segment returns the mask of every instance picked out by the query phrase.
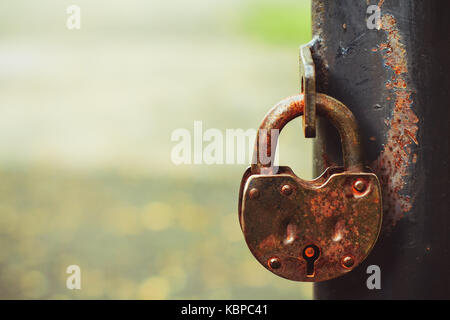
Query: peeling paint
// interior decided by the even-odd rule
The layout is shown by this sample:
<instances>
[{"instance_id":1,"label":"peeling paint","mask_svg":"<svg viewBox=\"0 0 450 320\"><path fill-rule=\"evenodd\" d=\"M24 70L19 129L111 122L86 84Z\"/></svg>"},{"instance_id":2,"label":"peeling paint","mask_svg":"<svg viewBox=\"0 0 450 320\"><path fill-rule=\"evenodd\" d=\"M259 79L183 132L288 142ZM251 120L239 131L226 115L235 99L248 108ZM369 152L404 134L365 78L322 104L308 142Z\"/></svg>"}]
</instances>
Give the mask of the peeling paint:
<instances>
[{"instance_id":1,"label":"peeling paint","mask_svg":"<svg viewBox=\"0 0 450 320\"><path fill-rule=\"evenodd\" d=\"M387 99L393 102L393 109L391 117L384 122L389 128L386 138L386 143L379 157L372 165L377 173L383 188L383 199L385 215L384 223L387 228L392 227L412 208L410 192L404 188L411 173L411 166L417 161L417 154L412 154L411 148L412 144L418 145L417 133L418 129L418 118L412 109L413 100L412 95L413 91L408 82L408 61L405 47L402 41L402 36L399 31L395 17L390 14L384 14L381 19L381 30L386 31L387 41L372 50L382 54L384 65L393 72L393 76L386 84L386 88L389 92Z\"/></svg>"}]
</instances>

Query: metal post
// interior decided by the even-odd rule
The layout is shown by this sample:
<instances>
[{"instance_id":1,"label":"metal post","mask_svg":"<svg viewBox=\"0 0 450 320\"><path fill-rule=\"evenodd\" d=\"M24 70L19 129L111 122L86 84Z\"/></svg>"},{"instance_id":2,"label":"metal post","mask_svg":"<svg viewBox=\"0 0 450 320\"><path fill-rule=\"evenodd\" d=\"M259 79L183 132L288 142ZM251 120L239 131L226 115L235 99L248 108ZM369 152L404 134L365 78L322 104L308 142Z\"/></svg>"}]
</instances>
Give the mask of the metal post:
<instances>
[{"instance_id":1,"label":"metal post","mask_svg":"<svg viewBox=\"0 0 450 320\"><path fill-rule=\"evenodd\" d=\"M317 91L325 93L341 101L351 109L359 123L366 162L378 175L383 189L384 220L380 238L369 258L360 266L348 274L338 279L315 284L315 299L411 299L450 298L450 261L449 162L450 76L450 1L418 0L412 1L396 0L366 1L344 0L312 0L313 34L320 39L313 56L316 67ZM317 175L327 166L340 163L340 145L333 127L318 119L318 129L314 152ZM368 289L366 282L369 276L366 268L371 265L378 265L381 271L381 289ZM369 5L377 5L382 12L376 28L370 29L367 23Z\"/></svg>"}]
</instances>

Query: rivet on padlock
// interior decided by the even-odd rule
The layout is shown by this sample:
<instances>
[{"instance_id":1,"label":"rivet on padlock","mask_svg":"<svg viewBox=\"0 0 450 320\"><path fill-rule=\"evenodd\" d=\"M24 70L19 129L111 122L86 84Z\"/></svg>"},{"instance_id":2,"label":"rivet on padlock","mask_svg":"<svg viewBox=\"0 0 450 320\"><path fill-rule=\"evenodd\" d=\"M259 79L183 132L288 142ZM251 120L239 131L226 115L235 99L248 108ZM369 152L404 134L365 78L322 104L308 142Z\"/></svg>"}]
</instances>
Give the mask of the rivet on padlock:
<instances>
[{"instance_id":1,"label":"rivet on padlock","mask_svg":"<svg viewBox=\"0 0 450 320\"><path fill-rule=\"evenodd\" d=\"M280 130L291 120L303 114L305 97L301 94L281 101L267 114L262 123L256 139L254 157L251 168L246 171L242 179L239 200L239 219L248 247L255 257L265 268L282 277L298 281L323 281L341 276L352 270L366 258L377 240L381 225L382 217L381 191L377 176L364 168L360 148L360 141L355 118L348 108L338 101L324 94L316 94L316 102L317 114L329 120L338 130L341 137L343 154L343 167L334 167L326 169L322 175L313 181L307 181L297 177L289 167L274 167L272 162L276 147L277 140L272 138L271 129ZM262 163L260 150L266 150L269 157L268 163ZM266 143L265 148L260 148L260 143Z\"/></svg>"}]
</instances>

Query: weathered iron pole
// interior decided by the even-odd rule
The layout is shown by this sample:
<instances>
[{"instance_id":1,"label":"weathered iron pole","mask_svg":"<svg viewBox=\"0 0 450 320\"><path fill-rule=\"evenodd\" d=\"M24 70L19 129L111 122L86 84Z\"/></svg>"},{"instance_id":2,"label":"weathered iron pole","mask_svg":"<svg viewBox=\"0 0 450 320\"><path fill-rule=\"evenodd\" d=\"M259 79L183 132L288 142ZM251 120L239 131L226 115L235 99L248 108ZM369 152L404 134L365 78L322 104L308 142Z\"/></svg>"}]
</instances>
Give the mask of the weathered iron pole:
<instances>
[{"instance_id":1,"label":"weathered iron pole","mask_svg":"<svg viewBox=\"0 0 450 320\"><path fill-rule=\"evenodd\" d=\"M359 123L366 162L379 177L383 191L384 213L383 227L377 244L368 259L353 271L338 279L315 284L315 299L450 299L450 246L449 177L450 63L450 1L417 0L413 1L397 0L366 1L344 0L312 0L313 34L320 39L313 56L316 67L317 91L327 94L341 101L351 109ZM318 120L318 129L314 152L317 175L327 166L341 163L340 146L338 135L333 128L322 120ZM381 289L369 289L366 284L368 278L367 267L371 265L378 265L381 271ZM371 14L366 12L370 5L378 5L381 15L376 28L370 29L366 20Z\"/></svg>"}]
</instances>

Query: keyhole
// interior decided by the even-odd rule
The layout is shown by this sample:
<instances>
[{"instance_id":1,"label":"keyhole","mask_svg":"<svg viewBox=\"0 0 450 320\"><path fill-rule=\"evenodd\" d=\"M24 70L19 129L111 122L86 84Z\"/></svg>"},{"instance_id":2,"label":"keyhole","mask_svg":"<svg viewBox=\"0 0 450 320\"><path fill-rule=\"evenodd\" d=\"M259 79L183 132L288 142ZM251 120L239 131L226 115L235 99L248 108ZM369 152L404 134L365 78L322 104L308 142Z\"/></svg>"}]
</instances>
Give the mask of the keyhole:
<instances>
[{"instance_id":1,"label":"keyhole","mask_svg":"<svg viewBox=\"0 0 450 320\"><path fill-rule=\"evenodd\" d=\"M303 251L303 257L306 261L306 273L307 277L314 277L315 273L314 267L315 261L319 258L320 254L320 250L317 246L313 245L308 245Z\"/></svg>"}]
</instances>

